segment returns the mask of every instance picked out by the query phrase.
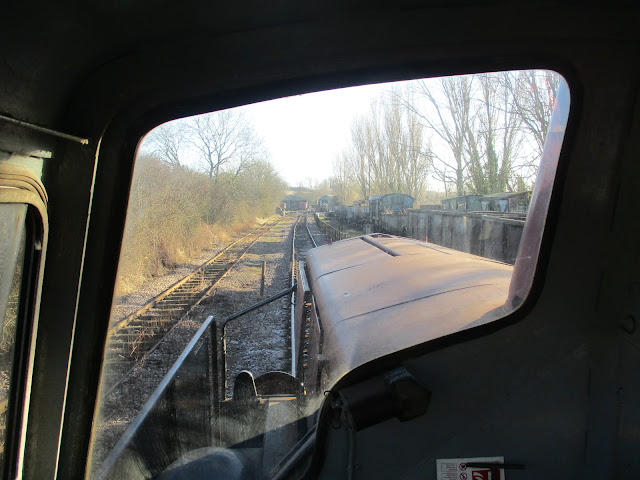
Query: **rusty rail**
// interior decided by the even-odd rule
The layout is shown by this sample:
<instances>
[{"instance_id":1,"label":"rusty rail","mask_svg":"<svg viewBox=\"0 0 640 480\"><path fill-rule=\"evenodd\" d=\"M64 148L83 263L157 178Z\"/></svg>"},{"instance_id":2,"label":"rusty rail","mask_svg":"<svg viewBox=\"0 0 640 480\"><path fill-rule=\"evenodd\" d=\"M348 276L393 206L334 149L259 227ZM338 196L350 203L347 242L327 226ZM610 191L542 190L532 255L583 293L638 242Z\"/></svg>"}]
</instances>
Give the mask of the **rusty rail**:
<instances>
[{"instance_id":1,"label":"rusty rail","mask_svg":"<svg viewBox=\"0 0 640 480\"><path fill-rule=\"evenodd\" d=\"M226 400L226 325L246 314L278 299L294 293L299 289L294 276L290 287L219 321L209 317L194 336L149 399L137 417L129 427L94 476L102 480L120 478L124 474L131 474L130 468L132 464L141 466L141 471L150 472L154 475L160 474L170 462L178 458L183 452L212 445L226 446L222 433L220 421L221 406ZM301 347L312 349L315 355L316 349L304 343L305 330L298 325L291 338ZM292 243L292 267L298 264L296 257L296 244ZM293 357L295 363L302 367L301 352ZM158 432L150 440L148 435L150 431ZM164 455L148 454L156 451L163 451ZM209 395L194 395L193 392L205 392ZM306 229L314 245L316 241ZM294 227L293 242L296 236ZM268 229L278 226L279 222Z\"/></svg>"},{"instance_id":2,"label":"rusty rail","mask_svg":"<svg viewBox=\"0 0 640 480\"><path fill-rule=\"evenodd\" d=\"M106 395L110 394L116 387L122 383L135 366L157 348L178 323L206 298L259 238L282 222L281 220L265 227L253 231L233 242L195 270L152 299L137 311L116 323L109 332L105 362L112 365L110 370L117 376L109 386Z\"/></svg>"},{"instance_id":3,"label":"rusty rail","mask_svg":"<svg viewBox=\"0 0 640 480\"><path fill-rule=\"evenodd\" d=\"M254 233L255 232L250 232L236 240L217 253L215 256L205 262L195 270L183 278L173 284L164 291L154 297L139 309L127 317L118 321L109 331L109 335L115 333L119 330L126 327L131 321L156 305L180 286L183 285L198 274L203 272L206 267L212 264L233 247L243 240Z\"/></svg>"}]
</instances>

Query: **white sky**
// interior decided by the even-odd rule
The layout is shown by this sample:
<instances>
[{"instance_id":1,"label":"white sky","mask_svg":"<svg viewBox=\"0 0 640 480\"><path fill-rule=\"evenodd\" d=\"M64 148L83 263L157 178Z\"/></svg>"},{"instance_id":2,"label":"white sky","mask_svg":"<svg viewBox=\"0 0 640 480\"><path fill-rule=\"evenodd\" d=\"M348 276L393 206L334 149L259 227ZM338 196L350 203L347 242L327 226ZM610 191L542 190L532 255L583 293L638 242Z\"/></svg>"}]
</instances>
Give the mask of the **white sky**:
<instances>
[{"instance_id":1,"label":"white sky","mask_svg":"<svg viewBox=\"0 0 640 480\"><path fill-rule=\"evenodd\" d=\"M268 150L271 154L271 162L290 185L296 186L301 182L305 184L308 177L318 182L332 175L332 164L337 155L343 151L351 141L351 126L355 118L368 112L372 101L378 99L389 84L354 87L302 95L264 102L245 107L245 113L252 122L259 136L263 138Z\"/></svg>"}]
</instances>

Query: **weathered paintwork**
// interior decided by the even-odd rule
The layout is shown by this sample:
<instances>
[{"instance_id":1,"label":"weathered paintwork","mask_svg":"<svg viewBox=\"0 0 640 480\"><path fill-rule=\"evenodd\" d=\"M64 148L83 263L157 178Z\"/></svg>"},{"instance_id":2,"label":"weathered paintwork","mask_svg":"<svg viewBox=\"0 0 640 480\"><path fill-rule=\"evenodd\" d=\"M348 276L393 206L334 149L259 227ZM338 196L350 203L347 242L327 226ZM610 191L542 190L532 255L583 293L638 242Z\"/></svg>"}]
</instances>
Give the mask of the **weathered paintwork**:
<instances>
[{"instance_id":1,"label":"weathered paintwork","mask_svg":"<svg viewBox=\"0 0 640 480\"><path fill-rule=\"evenodd\" d=\"M325 367L331 370L324 375L333 380L352 369L377 357L461 330L471 324L492 320L506 314L500 308L506 300L513 267L469 254L431 244L393 236L376 234L346 240L311 250L307 256L309 279L318 308L324 332L323 357L331 360Z\"/></svg>"}]
</instances>

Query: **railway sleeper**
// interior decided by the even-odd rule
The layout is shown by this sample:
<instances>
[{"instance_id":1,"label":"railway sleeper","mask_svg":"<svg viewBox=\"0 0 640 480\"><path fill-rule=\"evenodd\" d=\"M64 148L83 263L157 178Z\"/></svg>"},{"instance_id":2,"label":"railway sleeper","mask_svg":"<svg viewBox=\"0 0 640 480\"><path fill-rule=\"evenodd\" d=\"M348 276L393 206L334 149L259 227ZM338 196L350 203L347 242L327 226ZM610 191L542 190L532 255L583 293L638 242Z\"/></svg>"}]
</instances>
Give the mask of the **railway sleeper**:
<instances>
[{"instance_id":1,"label":"railway sleeper","mask_svg":"<svg viewBox=\"0 0 640 480\"><path fill-rule=\"evenodd\" d=\"M156 303L160 303L163 301L168 298L190 297L195 296L196 292L194 292L193 288L188 288L190 289L176 290L172 292L172 293L168 295L159 302Z\"/></svg>"},{"instance_id":2,"label":"railway sleeper","mask_svg":"<svg viewBox=\"0 0 640 480\"><path fill-rule=\"evenodd\" d=\"M225 272L210 272L212 273L207 273L204 278L207 280L215 280L221 278L222 276Z\"/></svg>"},{"instance_id":3,"label":"railway sleeper","mask_svg":"<svg viewBox=\"0 0 640 480\"><path fill-rule=\"evenodd\" d=\"M120 336L115 339L111 344L112 345L124 344L127 345L134 343L138 343L146 338L157 336L158 333L162 330L158 328L159 329L148 329L144 331L133 332L129 334Z\"/></svg>"},{"instance_id":4,"label":"railway sleeper","mask_svg":"<svg viewBox=\"0 0 640 480\"><path fill-rule=\"evenodd\" d=\"M181 295L196 296L200 294L203 290L205 284L206 286L206 282L198 282L189 286L187 289L175 292L173 293L176 295Z\"/></svg>"},{"instance_id":5,"label":"railway sleeper","mask_svg":"<svg viewBox=\"0 0 640 480\"><path fill-rule=\"evenodd\" d=\"M175 321L175 317L165 312L161 314L155 315L146 315L137 317L128 324L128 328L144 328L150 325L157 324L163 324L173 322Z\"/></svg>"},{"instance_id":6,"label":"railway sleeper","mask_svg":"<svg viewBox=\"0 0 640 480\"><path fill-rule=\"evenodd\" d=\"M177 319L171 319L164 322L152 323L144 323L133 325L129 328L120 332L130 332L131 335L138 335L138 336L146 334L147 332L170 328L174 324L177 322ZM116 338L118 336L113 336Z\"/></svg>"},{"instance_id":7,"label":"railway sleeper","mask_svg":"<svg viewBox=\"0 0 640 480\"><path fill-rule=\"evenodd\" d=\"M136 340L140 338L140 335L137 333L128 333L124 334L119 334L116 336L112 336L112 340L110 342L110 348L117 347L118 345L127 344L131 342L131 340Z\"/></svg>"},{"instance_id":8,"label":"railway sleeper","mask_svg":"<svg viewBox=\"0 0 640 480\"><path fill-rule=\"evenodd\" d=\"M161 304L159 304L153 307L154 311L163 312L177 311L181 311L185 309L191 307L188 305L184 305L179 307L170 305L164 306Z\"/></svg>"},{"instance_id":9,"label":"railway sleeper","mask_svg":"<svg viewBox=\"0 0 640 480\"><path fill-rule=\"evenodd\" d=\"M190 306L191 304L192 303L181 299L174 299L176 300L170 299L172 300L166 300L161 303L156 304L153 308L164 307L170 306L173 307L177 306L179 307L186 306Z\"/></svg>"},{"instance_id":10,"label":"railway sleeper","mask_svg":"<svg viewBox=\"0 0 640 480\"><path fill-rule=\"evenodd\" d=\"M222 274L228 270L227 268L219 267L209 267L205 268L205 274L220 275Z\"/></svg>"},{"instance_id":11,"label":"railway sleeper","mask_svg":"<svg viewBox=\"0 0 640 480\"><path fill-rule=\"evenodd\" d=\"M182 288L173 292L174 293L180 294L185 293L190 293L194 291L195 289L200 287L202 283L201 281L191 281L187 283L182 287Z\"/></svg>"},{"instance_id":12,"label":"railway sleeper","mask_svg":"<svg viewBox=\"0 0 640 480\"><path fill-rule=\"evenodd\" d=\"M112 342L117 341L120 339L135 338L151 334L161 330L166 330L171 327L166 325L177 323L174 321L172 322L165 322L162 324L154 325L150 325L143 327L137 327L129 329L119 332L113 334L110 338Z\"/></svg>"}]
</instances>

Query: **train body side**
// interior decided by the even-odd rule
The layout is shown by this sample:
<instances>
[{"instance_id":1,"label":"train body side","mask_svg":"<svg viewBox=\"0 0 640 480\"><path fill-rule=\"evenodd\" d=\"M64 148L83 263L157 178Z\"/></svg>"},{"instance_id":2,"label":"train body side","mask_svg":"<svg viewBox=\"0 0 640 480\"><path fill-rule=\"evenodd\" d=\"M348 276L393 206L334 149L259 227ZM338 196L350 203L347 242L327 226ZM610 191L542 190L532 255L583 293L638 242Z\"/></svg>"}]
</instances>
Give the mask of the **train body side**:
<instances>
[{"instance_id":1,"label":"train body side","mask_svg":"<svg viewBox=\"0 0 640 480\"><path fill-rule=\"evenodd\" d=\"M380 356L407 348L503 316L513 267L469 254L431 244L389 235L374 234L349 239L310 250L307 255L307 272L309 284L322 328L322 362L320 362L322 384L317 387L324 389L348 371Z\"/></svg>"}]
</instances>

